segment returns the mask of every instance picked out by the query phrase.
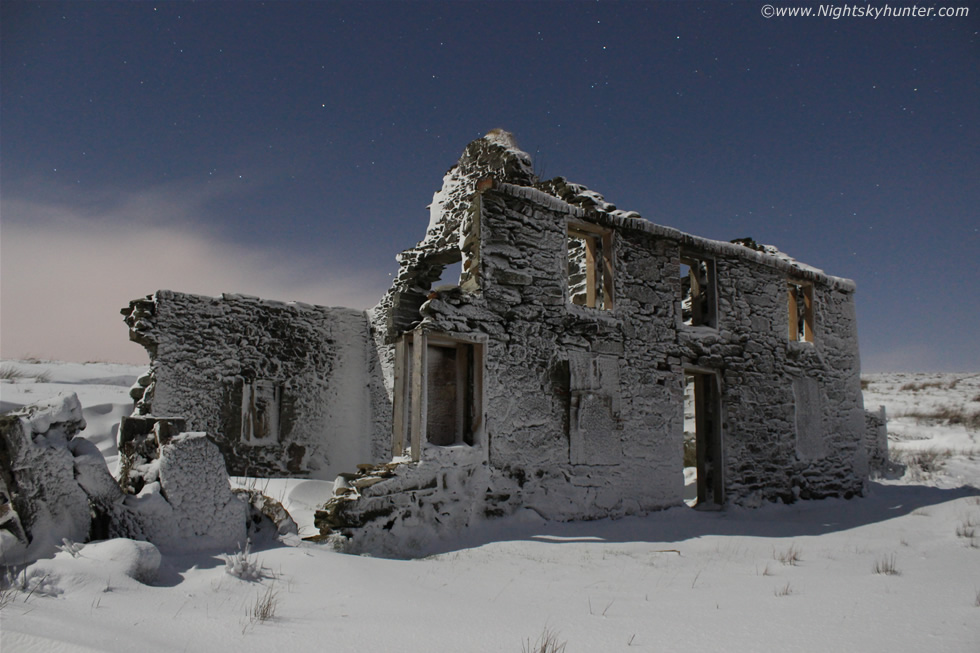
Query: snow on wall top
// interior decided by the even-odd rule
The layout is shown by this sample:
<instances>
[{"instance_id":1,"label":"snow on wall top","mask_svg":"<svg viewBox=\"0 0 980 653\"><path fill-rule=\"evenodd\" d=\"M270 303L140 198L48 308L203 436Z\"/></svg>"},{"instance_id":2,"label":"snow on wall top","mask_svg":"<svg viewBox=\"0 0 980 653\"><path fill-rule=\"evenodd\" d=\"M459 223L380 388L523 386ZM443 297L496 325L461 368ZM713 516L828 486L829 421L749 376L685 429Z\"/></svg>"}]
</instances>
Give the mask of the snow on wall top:
<instances>
[{"instance_id":1,"label":"snow on wall top","mask_svg":"<svg viewBox=\"0 0 980 653\"><path fill-rule=\"evenodd\" d=\"M300 311L312 311L339 310L365 313L360 309L353 309L345 307L329 307L297 301L285 301L269 299L265 299L252 295L236 293L223 293L217 296L181 292L177 293L168 289L159 289L146 298L156 300L157 298L170 299L176 294L210 300L236 300L256 303L263 306L276 307L291 307ZM121 309L125 315L127 309Z\"/></svg>"},{"instance_id":2,"label":"snow on wall top","mask_svg":"<svg viewBox=\"0 0 980 653\"><path fill-rule=\"evenodd\" d=\"M445 175L442 188L434 194L430 209L430 220L425 237L418 247L442 240L449 242L448 234L458 226L455 221L445 220L452 215L454 210L467 205L480 180L487 177L522 185L532 185L537 182L530 156L518 148L511 133L495 128L483 137L468 144L459 160Z\"/></svg>"},{"instance_id":3,"label":"snow on wall top","mask_svg":"<svg viewBox=\"0 0 980 653\"><path fill-rule=\"evenodd\" d=\"M543 190L501 182L495 189L506 194L525 199L550 210L566 213L575 218L595 221L598 215L604 215L602 221L615 228L635 230L678 241L683 245L697 248L713 254L741 258L786 271L802 278L821 282L843 292L854 292L857 286L853 280L829 275L822 270L799 262L771 245L758 245L759 249L736 243L714 240L686 233L674 228L657 224L643 218L637 212L617 210L614 205L604 201L600 195L577 184L565 184L575 190L575 199L586 198L585 206L579 206ZM561 177L541 184L546 185L564 182Z\"/></svg>"},{"instance_id":4,"label":"snow on wall top","mask_svg":"<svg viewBox=\"0 0 980 653\"><path fill-rule=\"evenodd\" d=\"M686 233L677 229L656 224L641 217L640 213L619 209L600 194L582 185L569 182L562 177L541 181L534 173L531 157L518 147L512 134L501 129L495 129L466 147L458 163L447 172L441 189L434 194L426 236L418 246L452 242L447 236L458 227L454 210L468 202L480 180L492 176L496 190L529 200L545 208L566 213L580 219L601 221L616 228L637 230L657 236L679 241L681 245L722 256L740 258L779 269L797 277L822 283L842 292L854 292L857 284L852 280L827 274L823 270L802 263L770 245L718 241Z\"/></svg>"}]
</instances>

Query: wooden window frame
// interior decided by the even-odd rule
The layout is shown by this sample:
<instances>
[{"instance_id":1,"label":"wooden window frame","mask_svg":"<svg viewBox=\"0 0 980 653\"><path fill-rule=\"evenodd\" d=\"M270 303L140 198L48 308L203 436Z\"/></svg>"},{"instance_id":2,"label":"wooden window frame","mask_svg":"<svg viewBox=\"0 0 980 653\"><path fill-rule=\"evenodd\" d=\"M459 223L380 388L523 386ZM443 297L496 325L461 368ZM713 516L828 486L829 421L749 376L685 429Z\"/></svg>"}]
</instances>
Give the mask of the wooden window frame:
<instances>
[{"instance_id":1,"label":"wooden window frame","mask_svg":"<svg viewBox=\"0 0 980 653\"><path fill-rule=\"evenodd\" d=\"M706 310L695 310L695 288L692 281L691 290L692 312L692 322L688 325L684 320L682 307L680 313L680 324L686 327L704 327L717 328L718 321L717 300L716 266L713 258L693 252L681 250L679 260L681 266L686 265L691 271L704 265L706 278L703 288L697 287L698 295L705 294ZM685 300L683 277L681 277L681 303Z\"/></svg>"},{"instance_id":2,"label":"wooden window frame","mask_svg":"<svg viewBox=\"0 0 980 653\"><path fill-rule=\"evenodd\" d=\"M585 307L602 310L612 310L614 306L613 230L589 223L581 222L569 222L567 228L567 239L577 239L583 241L585 247L586 291ZM566 275L567 271L568 257L566 253ZM568 302L573 303L571 295Z\"/></svg>"},{"instance_id":3,"label":"wooden window frame","mask_svg":"<svg viewBox=\"0 0 980 653\"><path fill-rule=\"evenodd\" d=\"M482 444L484 425L483 413L485 365L484 361L485 343L482 339L468 338L438 333L428 333L419 328L396 341L393 399L392 442L392 457L405 456L406 444L412 461L417 463L421 458L422 443L428 441L428 351L430 347L457 348L457 382L462 390L457 392L457 436L453 444L441 446L465 445L476 446ZM468 379L472 381L472 387L465 387ZM460 423L468 417L469 423Z\"/></svg>"},{"instance_id":4,"label":"wooden window frame","mask_svg":"<svg viewBox=\"0 0 980 653\"><path fill-rule=\"evenodd\" d=\"M789 340L793 342L806 342L811 343L815 342L814 308L813 295L813 283L797 280L789 280L787 284L788 304L788 318ZM800 310L798 294L802 295L803 301L803 311Z\"/></svg>"}]
</instances>

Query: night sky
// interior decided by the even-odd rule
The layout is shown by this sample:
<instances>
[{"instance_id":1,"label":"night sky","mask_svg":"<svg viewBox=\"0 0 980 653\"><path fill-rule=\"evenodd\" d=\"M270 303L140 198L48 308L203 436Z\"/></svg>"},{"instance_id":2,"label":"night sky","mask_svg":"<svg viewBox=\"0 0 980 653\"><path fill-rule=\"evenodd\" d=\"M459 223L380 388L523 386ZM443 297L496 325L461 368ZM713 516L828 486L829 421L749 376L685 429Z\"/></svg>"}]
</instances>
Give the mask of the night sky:
<instances>
[{"instance_id":1,"label":"night sky","mask_svg":"<svg viewBox=\"0 0 980 653\"><path fill-rule=\"evenodd\" d=\"M394 256L424 236L432 194L469 141L498 126L512 132L543 178L562 175L659 224L722 241L749 235L831 274L856 280L863 371L980 371L980 82L980 3L949 0L934 6L968 7L968 18L763 18L761 2L23 2L0 2L0 284L0 356L146 362L144 349L129 341L119 311L128 301L162 288L207 294L238 292L276 299L367 308L381 298L397 268Z\"/></svg>"}]
</instances>

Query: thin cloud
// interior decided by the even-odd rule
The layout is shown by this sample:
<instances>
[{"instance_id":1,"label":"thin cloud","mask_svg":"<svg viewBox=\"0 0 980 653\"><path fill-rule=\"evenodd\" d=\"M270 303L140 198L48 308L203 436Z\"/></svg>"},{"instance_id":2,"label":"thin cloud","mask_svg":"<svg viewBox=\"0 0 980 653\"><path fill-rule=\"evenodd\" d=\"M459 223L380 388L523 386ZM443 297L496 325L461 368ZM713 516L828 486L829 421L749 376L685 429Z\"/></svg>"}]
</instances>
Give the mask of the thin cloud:
<instances>
[{"instance_id":1,"label":"thin cloud","mask_svg":"<svg viewBox=\"0 0 980 653\"><path fill-rule=\"evenodd\" d=\"M157 189L107 201L105 197L91 196L77 208L58 202L43 202L4 198L0 262L0 357L15 358L29 356L77 361L106 360L141 363L147 360L142 347L128 341L128 333L119 311L131 300L164 288L207 295L235 292L288 301L366 309L378 301L387 286L386 273L369 270L324 271L318 261L280 252L224 242L208 231L202 205L212 193L193 188L181 193Z\"/></svg>"}]
</instances>

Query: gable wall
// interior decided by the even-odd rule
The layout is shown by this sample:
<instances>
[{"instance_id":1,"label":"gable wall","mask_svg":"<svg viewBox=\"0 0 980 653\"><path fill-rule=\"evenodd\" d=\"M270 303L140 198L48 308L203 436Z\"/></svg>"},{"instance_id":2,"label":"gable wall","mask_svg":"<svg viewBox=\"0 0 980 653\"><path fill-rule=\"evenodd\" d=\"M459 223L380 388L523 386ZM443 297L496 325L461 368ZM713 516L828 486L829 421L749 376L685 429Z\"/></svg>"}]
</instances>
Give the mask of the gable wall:
<instances>
[{"instance_id":1,"label":"gable wall","mask_svg":"<svg viewBox=\"0 0 980 653\"><path fill-rule=\"evenodd\" d=\"M207 432L223 451L230 473L244 475L306 475L332 479L337 473L378 457L387 445L388 427L384 410L388 402L366 314L358 310L266 301L239 295L208 297L160 290L148 299L133 301L125 311L133 339L146 347L151 357L150 382L136 409L145 415L185 417L190 430ZM279 441L252 446L242 441L242 386L255 379L279 388Z\"/></svg>"}]
</instances>

